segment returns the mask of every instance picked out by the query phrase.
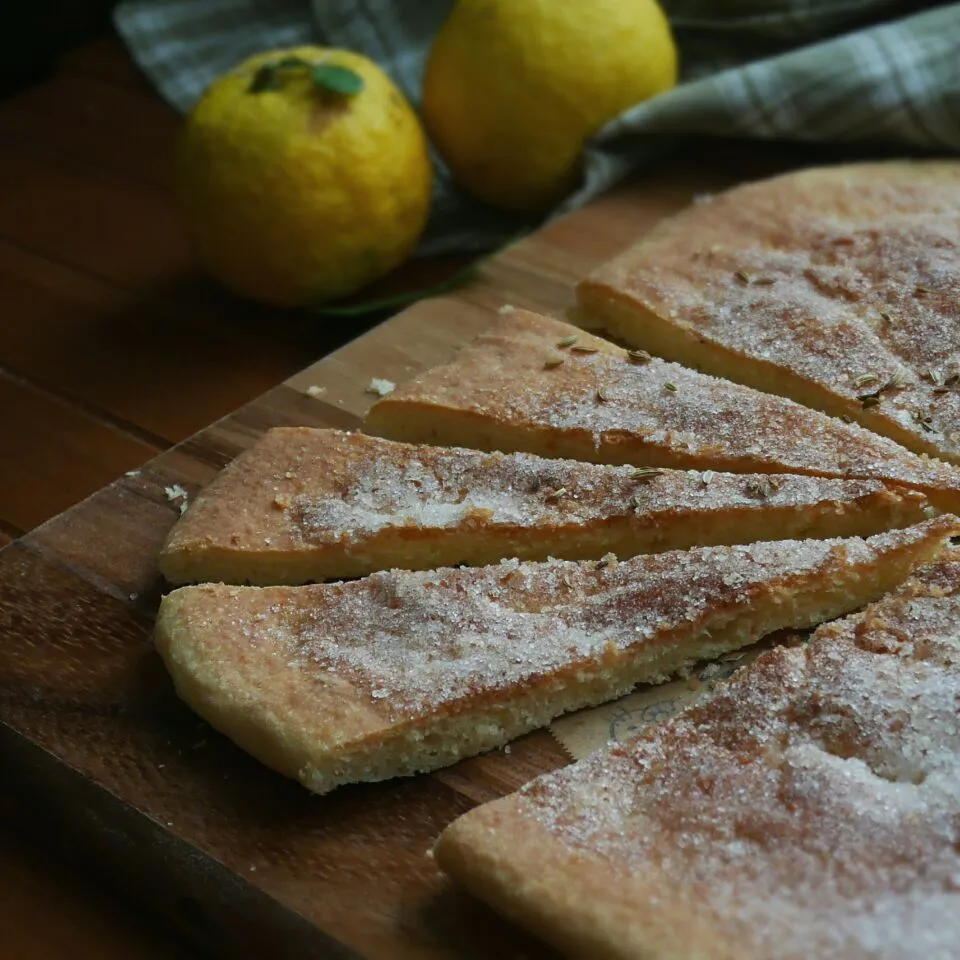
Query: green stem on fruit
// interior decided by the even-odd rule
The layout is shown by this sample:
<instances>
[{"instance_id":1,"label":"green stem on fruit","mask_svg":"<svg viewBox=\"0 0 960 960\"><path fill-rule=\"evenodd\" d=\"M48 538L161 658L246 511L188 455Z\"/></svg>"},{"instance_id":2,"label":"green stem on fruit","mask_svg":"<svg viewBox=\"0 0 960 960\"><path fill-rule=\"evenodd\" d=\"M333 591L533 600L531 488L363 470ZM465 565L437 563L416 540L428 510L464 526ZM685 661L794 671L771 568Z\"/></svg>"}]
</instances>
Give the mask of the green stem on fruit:
<instances>
[{"instance_id":1,"label":"green stem on fruit","mask_svg":"<svg viewBox=\"0 0 960 960\"><path fill-rule=\"evenodd\" d=\"M362 76L351 69L338 64L328 63L320 63L313 67L312 78L315 84L326 91L346 96L354 96L364 89L364 80Z\"/></svg>"},{"instance_id":2,"label":"green stem on fruit","mask_svg":"<svg viewBox=\"0 0 960 960\"><path fill-rule=\"evenodd\" d=\"M362 76L350 68L336 64L324 62L313 64L298 57L286 57L279 60L267 62L261 65L254 74L247 90L248 93L257 94L265 91L282 89L283 83L281 71L291 69L306 69L310 71L311 78L316 87L325 93L332 93L343 96L354 96L364 89L364 80Z\"/></svg>"}]
</instances>

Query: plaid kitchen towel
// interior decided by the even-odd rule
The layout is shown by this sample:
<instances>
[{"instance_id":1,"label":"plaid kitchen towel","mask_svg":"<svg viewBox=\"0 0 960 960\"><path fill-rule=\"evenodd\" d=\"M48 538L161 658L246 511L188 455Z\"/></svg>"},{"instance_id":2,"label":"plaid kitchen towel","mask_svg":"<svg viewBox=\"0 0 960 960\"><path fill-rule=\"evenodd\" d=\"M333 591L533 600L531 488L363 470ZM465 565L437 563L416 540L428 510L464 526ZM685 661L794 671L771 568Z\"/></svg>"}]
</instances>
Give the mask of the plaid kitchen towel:
<instances>
[{"instance_id":1,"label":"plaid kitchen towel","mask_svg":"<svg viewBox=\"0 0 960 960\"><path fill-rule=\"evenodd\" d=\"M586 147L583 185L554 211L554 216L581 205L665 148L673 136L701 134L737 137L875 142L960 152L960 3L935 4L906 0L663 0L681 52L682 82L677 88L631 108L601 129ZM249 55L262 50L305 43L343 47L362 52L383 66L414 103L418 103L423 69L432 38L452 6L453 0L137 0L119 5L115 22L135 59L169 101L186 112L214 78ZM456 186L439 157L433 155L437 173L430 224L420 249L422 255L492 247L527 225L468 198Z\"/></svg>"}]
</instances>

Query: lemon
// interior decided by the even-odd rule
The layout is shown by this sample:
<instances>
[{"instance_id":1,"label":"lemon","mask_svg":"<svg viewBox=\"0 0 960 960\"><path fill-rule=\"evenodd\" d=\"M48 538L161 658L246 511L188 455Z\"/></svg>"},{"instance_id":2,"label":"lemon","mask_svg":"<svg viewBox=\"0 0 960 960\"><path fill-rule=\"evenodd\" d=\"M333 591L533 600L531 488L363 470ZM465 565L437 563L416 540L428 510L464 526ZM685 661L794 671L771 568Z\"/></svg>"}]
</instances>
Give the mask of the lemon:
<instances>
[{"instance_id":1,"label":"lemon","mask_svg":"<svg viewBox=\"0 0 960 960\"><path fill-rule=\"evenodd\" d=\"M214 82L192 111L179 141L177 181L183 215L201 261L213 275L234 292L268 303L286 306L310 304L349 294L401 263L415 247L427 219L432 176L425 134L411 106L380 68L364 57L344 50L303 47L258 54Z\"/></svg>"},{"instance_id":2,"label":"lemon","mask_svg":"<svg viewBox=\"0 0 960 960\"><path fill-rule=\"evenodd\" d=\"M548 208L577 185L584 141L604 123L631 105L675 86L677 75L677 53L666 16L654 0L459 0L438 34L431 49L424 81L423 112L431 137L461 185L481 199L509 211L530 212Z\"/></svg>"}]
</instances>

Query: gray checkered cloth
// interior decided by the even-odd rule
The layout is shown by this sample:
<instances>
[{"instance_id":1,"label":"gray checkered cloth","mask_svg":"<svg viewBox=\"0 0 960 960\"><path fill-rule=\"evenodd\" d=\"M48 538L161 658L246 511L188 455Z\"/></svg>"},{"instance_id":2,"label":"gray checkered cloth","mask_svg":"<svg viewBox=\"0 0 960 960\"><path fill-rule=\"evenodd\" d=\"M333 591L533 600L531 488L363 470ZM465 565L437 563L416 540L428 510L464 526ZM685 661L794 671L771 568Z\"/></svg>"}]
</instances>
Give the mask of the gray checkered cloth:
<instances>
[{"instance_id":1,"label":"gray checkered cloth","mask_svg":"<svg viewBox=\"0 0 960 960\"><path fill-rule=\"evenodd\" d=\"M604 126L586 147L583 184L551 214L558 215L584 203L670 146L673 137L694 135L900 144L910 148L960 151L960 5L879 0L663 0L680 49L684 80L676 89L635 106ZM212 80L248 55L267 49L311 42L363 52L384 67L412 101L418 103L423 69L430 43L454 0L180 0L138 0L119 5L115 23L137 62L171 103L186 112ZM490 248L528 225L471 200L460 191L437 155L432 217L419 252L423 254Z\"/></svg>"}]
</instances>

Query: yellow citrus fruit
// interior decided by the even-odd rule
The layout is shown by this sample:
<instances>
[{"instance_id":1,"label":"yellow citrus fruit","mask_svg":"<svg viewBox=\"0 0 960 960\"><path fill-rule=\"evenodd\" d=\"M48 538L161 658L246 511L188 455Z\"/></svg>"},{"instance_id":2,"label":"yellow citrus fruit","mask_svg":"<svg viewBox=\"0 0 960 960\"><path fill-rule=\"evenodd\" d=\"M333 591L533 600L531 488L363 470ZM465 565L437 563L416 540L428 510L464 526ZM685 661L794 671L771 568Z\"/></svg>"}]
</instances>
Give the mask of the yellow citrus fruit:
<instances>
[{"instance_id":1,"label":"yellow citrus fruit","mask_svg":"<svg viewBox=\"0 0 960 960\"><path fill-rule=\"evenodd\" d=\"M523 212L541 210L558 201L577 184L584 141L605 122L632 105L676 85L677 53L667 19L655 0L459 0L433 42L424 82L423 110L429 133L458 181L478 197L501 208Z\"/></svg>"},{"instance_id":2,"label":"yellow citrus fruit","mask_svg":"<svg viewBox=\"0 0 960 960\"><path fill-rule=\"evenodd\" d=\"M303 47L257 54L214 82L189 116L178 147L178 190L183 214L202 262L223 284L242 295L273 304L288 306L310 304L349 294L401 263L415 247L427 219L432 175L425 134L411 106L382 70L364 57L343 50Z\"/></svg>"}]
</instances>

